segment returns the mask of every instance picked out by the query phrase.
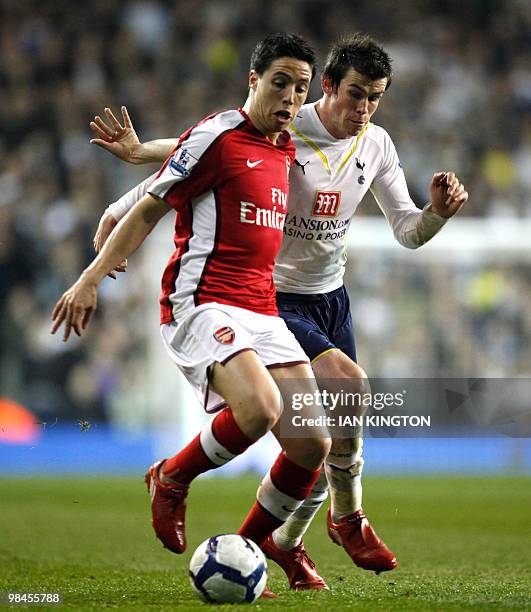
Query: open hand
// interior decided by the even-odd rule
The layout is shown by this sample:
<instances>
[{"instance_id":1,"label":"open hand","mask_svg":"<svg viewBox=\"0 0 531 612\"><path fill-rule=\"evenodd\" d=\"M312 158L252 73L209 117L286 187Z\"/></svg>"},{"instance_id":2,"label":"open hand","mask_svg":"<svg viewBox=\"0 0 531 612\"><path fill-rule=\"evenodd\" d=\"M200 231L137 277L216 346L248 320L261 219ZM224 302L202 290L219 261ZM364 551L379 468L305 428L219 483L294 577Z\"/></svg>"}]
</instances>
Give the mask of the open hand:
<instances>
[{"instance_id":1,"label":"open hand","mask_svg":"<svg viewBox=\"0 0 531 612\"><path fill-rule=\"evenodd\" d=\"M96 308L97 302L97 284L82 275L75 284L65 292L55 305L52 315L53 325L50 333L55 334L63 322L65 323L63 338L64 343L69 339L72 328L79 337L87 327Z\"/></svg>"},{"instance_id":2,"label":"open hand","mask_svg":"<svg viewBox=\"0 0 531 612\"><path fill-rule=\"evenodd\" d=\"M136 155L137 151L141 144L134 129L126 107L122 105L121 109L123 121L123 126L108 107L104 109L108 122L107 124L98 114L89 125L97 137L90 140L90 144L96 144L123 160L134 164L139 163Z\"/></svg>"}]
</instances>

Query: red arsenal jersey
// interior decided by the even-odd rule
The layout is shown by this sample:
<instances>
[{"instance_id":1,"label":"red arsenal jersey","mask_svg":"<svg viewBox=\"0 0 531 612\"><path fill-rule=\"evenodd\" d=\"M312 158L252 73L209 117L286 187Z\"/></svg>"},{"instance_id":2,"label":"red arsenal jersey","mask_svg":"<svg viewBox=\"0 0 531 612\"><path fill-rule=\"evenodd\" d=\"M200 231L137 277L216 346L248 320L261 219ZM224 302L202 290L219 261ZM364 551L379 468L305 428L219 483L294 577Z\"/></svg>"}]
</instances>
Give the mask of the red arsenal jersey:
<instances>
[{"instance_id":1,"label":"red arsenal jersey","mask_svg":"<svg viewBox=\"0 0 531 612\"><path fill-rule=\"evenodd\" d=\"M163 199L177 211L174 241L176 249L169 261L162 279L161 310L161 324L175 320L195 306L211 302L227 304L270 315L278 315L272 276L275 257L281 245L288 195L288 173L295 154L295 148L288 134L284 131L275 146L254 127L244 112L241 108L210 116L186 132L180 139L178 145L149 189L150 193Z\"/></svg>"}]
</instances>

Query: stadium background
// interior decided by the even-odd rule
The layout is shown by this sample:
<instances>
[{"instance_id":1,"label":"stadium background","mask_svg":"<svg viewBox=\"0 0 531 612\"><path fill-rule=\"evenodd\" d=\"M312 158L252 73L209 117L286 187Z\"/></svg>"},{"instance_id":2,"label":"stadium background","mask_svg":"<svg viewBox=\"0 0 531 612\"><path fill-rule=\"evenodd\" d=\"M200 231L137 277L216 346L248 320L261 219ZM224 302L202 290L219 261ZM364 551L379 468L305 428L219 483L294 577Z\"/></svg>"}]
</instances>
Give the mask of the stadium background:
<instances>
[{"instance_id":1,"label":"stadium background","mask_svg":"<svg viewBox=\"0 0 531 612\"><path fill-rule=\"evenodd\" d=\"M157 321L157 302L160 273L171 242L169 225L159 229L130 261L128 274L102 285L98 313L86 337L65 343L49 334L51 309L57 298L92 258L92 237L103 209L151 169L127 166L89 143L89 120L105 106L127 105L141 140L176 135L208 113L241 104L246 96L245 80L251 48L266 31L294 30L313 40L322 63L330 43L338 34L363 29L379 39L394 57L394 81L375 118L395 140L414 200L423 205L431 173L440 169L455 169L471 195L467 208L429 246L410 254L395 243L374 202L366 200L353 223L346 281L351 296L360 362L371 376L517 377L531 374L531 277L529 240L531 225L531 9L527 0L408 1L376 0L364 3L328 2L311 0L283 2L133 2L92 0L81 3L0 0L0 396L0 474L107 471L140 473L152 459L179 447L196 431L201 417L160 346ZM367 473L410 471L531 472L531 449L527 440L367 441ZM264 468L275 448L267 445L267 451L247 458L233 469ZM309 101L320 95L316 78Z\"/></svg>"}]
</instances>

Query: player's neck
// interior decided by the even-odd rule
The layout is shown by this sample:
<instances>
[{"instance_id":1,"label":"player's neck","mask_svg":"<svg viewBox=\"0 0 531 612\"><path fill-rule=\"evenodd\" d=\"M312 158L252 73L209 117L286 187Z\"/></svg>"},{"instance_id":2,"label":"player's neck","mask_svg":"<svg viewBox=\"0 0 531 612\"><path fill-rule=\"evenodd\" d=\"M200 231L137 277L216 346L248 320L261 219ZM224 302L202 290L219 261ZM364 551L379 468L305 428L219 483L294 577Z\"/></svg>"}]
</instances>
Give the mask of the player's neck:
<instances>
[{"instance_id":1,"label":"player's neck","mask_svg":"<svg viewBox=\"0 0 531 612\"><path fill-rule=\"evenodd\" d=\"M254 109L250 108L247 112L247 114L254 127L260 132L269 140L275 145L276 145L281 132L269 132L268 130L270 129Z\"/></svg>"},{"instance_id":2,"label":"player's neck","mask_svg":"<svg viewBox=\"0 0 531 612\"><path fill-rule=\"evenodd\" d=\"M320 98L315 105L315 109L320 120L322 124L327 131L333 138L340 139L344 139L346 136L338 134L331 116L330 111L327 105L324 97Z\"/></svg>"}]
</instances>

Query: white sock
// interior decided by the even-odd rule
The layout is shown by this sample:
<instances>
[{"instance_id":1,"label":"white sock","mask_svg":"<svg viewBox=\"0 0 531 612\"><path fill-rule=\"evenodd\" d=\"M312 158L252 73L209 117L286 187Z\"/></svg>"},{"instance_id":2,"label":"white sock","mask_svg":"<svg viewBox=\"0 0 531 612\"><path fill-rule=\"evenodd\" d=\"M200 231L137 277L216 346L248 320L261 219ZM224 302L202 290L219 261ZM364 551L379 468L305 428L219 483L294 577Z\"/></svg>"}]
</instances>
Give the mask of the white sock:
<instances>
[{"instance_id":1,"label":"white sock","mask_svg":"<svg viewBox=\"0 0 531 612\"><path fill-rule=\"evenodd\" d=\"M331 450L325 462L325 470L330 490L332 519L336 522L342 518L362 508L362 490L361 477L364 461L362 457L363 441L360 431L356 437L351 439L334 439Z\"/></svg>"},{"instance_id":2,"label":"white sock","mask_svg":"<svg viewBox=\"0 0 531 612\"><path fill-rule=\"evenodd\" d=\"M326 476L323 470L309 495L298 509L279 527L272 534L275 543L281 550L291 550L300 543L311 522L328 495L328 486Z\"/></svg>"}]
</instances>

